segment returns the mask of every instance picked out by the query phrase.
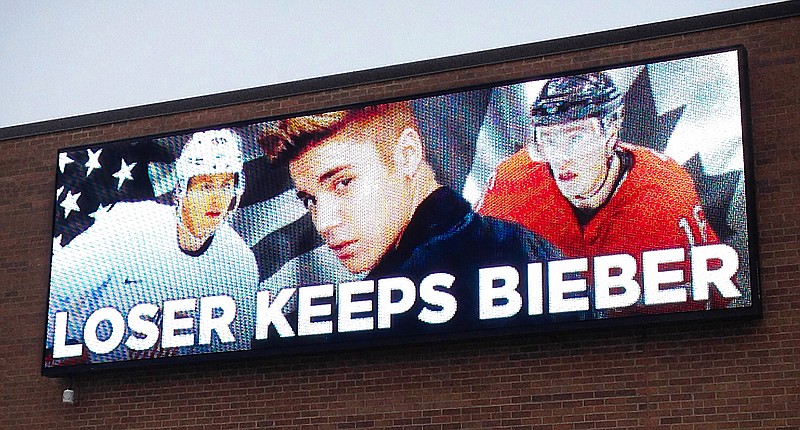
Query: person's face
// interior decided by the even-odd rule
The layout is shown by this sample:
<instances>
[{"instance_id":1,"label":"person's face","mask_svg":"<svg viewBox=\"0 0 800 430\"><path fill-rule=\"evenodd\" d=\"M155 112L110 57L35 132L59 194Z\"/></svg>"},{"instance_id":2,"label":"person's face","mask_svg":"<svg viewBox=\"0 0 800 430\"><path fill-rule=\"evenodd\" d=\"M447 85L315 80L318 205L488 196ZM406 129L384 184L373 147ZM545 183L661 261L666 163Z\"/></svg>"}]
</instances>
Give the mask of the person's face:
<instances>
[{"instance_id":1,"label":"person's face","mask_svg":"<svg viewBox=\"0 0 800 430\"><path fill-rule=\"evenodd\" d=\"M332 136L307 149L289 163L290 173L298 192L298 196L309 210L316 228L330 248L349 271L353 273L365 272L374 268L390 248L395 245L408 222L409 198L407 178L398 169L388 166L386 157L382 158L378 152L375 133L380 130L359 124L350 124Z\"/></svg>"},{"instance_id":2,"label":"person's face","mask_svg":"<svg viewBox=\"0 0 800 430\"><path fill-rule=\"evenodd\" d=\"M614 139L607 135L598 118L591 117L554 125L537 127L537 149L544 159L550 165L556 183L561 193L570 201L579 201L589 196L603 184L609 168L608 163Z\"/></svg>"},{"instance_id":3,"label":"person's face","mask_svg":"<svg viewBox=\"0 0 800 430\"><path fill-rule=\"evenodd\" d=\"M235 195L235 175L231 173L201 174L190 179L187 188L186 196L181 208L182 222L193 236L203 239L210 237L228 215L230 204Z\"/></svg>"}]
</instances>

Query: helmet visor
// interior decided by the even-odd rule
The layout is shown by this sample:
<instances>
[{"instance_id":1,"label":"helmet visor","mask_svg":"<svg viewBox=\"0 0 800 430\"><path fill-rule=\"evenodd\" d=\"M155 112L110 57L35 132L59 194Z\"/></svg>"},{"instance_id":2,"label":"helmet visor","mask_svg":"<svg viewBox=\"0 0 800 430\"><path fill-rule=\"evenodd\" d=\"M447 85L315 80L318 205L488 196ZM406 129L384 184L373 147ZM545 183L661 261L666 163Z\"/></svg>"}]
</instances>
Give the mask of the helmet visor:
<instances>
[{"instance_id":1,"label":"helmet visor","mask_svg":"<svg viewBox=\"0 0 800 430\"><path fill-rule=\"evenodd\" d=\"M581 100L570 100L567 96L559 99L550 99L537 102L531 108L532 121L534 125L539 126L553 125L590 117L599 117L604 111L603 106L593 103L589 100L585 99Z\"/></svg>"}]
</instances>

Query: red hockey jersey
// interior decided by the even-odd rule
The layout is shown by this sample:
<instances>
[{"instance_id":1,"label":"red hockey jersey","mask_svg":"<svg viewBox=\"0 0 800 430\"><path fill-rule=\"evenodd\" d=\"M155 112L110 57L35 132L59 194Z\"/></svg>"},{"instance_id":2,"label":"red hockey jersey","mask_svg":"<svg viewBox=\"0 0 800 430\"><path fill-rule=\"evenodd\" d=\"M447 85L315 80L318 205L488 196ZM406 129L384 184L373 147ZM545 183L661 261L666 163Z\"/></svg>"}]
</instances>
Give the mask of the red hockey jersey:
<instances>
[{"instance_id":1,"label":"red hockey jersey","mask_svg":"<svg viewBox=\"0 0 800 430\"><path fill-rule=\"evenodd\" d=\"M633 255L639 262L643 251L655 250L718 243L718 238L706 220L692 179L686 171L673 160L642 147L621 144L620 148L631 156L632 164L625 177L609 200L585 225L581 226L568 201L560 192L546 163L532 159L524 148L500 164L478 208L478 212L484 215L517 222L547 239L569 257L588 257L621 253ZM680 305L680 310L705 308L706 304L695 303ZM657 309L631 310L635 312L659 313L670 311L661 306ZM724 307L724 303L715 298L711 307Z\"/></svg>"}]
</instances>

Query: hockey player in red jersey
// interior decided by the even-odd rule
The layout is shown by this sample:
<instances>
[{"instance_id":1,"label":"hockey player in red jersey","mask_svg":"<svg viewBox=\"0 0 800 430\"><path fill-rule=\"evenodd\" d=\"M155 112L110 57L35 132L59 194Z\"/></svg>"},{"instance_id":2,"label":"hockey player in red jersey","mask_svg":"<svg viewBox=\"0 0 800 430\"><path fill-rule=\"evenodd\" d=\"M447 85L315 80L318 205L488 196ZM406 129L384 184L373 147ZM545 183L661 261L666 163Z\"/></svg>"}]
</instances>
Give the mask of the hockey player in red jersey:
<instances>
[{"instance_id":1,"label":"hockey player in red jersey","mask_svg":"<svg viewBox=\"0 0 800 430\"><path fill-rule=\"evenodd\" d=\"M706 221L693 181L687 172L673 160L643 147L623 143L618 139L623 110L621 95L607 73L600 72L552 79L546 82L531 110L534 133L533 142L500 164L478 208L481 214L517 222L542 236L571 257L588 257L613 254L630 254L640 261L641 253L645 251L718 243L718 238ZM704 309L708 307L724 307L724 301L712 299L709 303L688 302L673 310ZM658 313L672 311L661 306L657 308L627 308L625 312L608 312L609 316L633 313Z\"/></svg>"}]
</instances>

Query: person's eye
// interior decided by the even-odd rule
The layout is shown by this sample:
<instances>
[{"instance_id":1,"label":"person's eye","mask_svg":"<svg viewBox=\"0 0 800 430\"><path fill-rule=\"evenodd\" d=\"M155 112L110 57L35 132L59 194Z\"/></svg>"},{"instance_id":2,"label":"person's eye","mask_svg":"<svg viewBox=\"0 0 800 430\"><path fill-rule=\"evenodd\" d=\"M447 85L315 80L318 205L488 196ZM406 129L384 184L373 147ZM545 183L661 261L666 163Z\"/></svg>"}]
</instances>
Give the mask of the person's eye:
<instances>
[{"instance_id":1,"label":"person's eye","mask_svg":"<svg viewBox=\"0 0 800 430\"><path fill-rule=\"evenodd\" d=\"M583 132L579 133L577 133L573 138L573 142L583 142L587 140L589 136L587 133Z\"/></svg>"},{"instance_id":2,"label":"person's eye","mask_svg":"<svg viewBox=\"0 0 800 430\"><path fill-rule=\"evenodd\" d=\"M310 196L306 196L301 198L301 200L306 209L310 210L314 208L316 201L314 197Z\"/></svg>"},{"instance_id":3,"label":"person's eye","mask_svg":"<svg viewBox=\"0 0 800 430\"><path fill-rule=\"evenodd\" d=\"M346 177L337 181L334 185L334 189L337 191L344 191L352 181L353 178L347 177Z\"/></svg>"}]
</instances>

